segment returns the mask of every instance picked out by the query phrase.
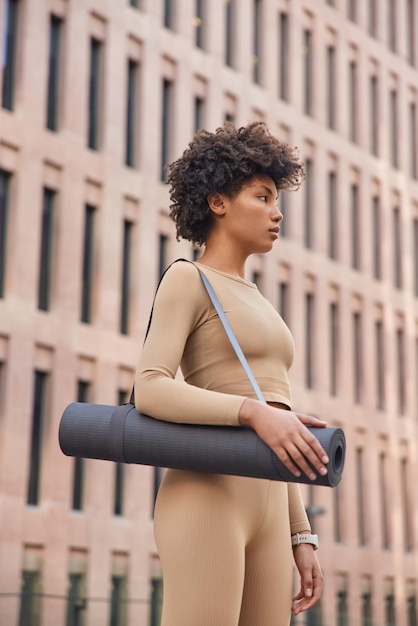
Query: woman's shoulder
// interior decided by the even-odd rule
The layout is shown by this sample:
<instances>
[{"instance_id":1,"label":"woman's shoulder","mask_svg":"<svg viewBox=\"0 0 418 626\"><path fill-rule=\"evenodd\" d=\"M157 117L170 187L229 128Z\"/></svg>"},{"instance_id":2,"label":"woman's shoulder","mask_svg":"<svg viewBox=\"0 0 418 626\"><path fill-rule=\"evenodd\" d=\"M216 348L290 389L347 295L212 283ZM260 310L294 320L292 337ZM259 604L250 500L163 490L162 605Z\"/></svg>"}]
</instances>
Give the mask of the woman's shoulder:
<instances>
[{"instance_id":1,"label":"woman's shoulder","mask_svg":"<svg viewBox=\"0 0 418 626\"><path fill-rule=\"evenodd\" d=\"M180 283L183 285L185 281L191 281L194 283L199 283L199 275L197 267L190 261L183 259L179 259L172 263L167 269L162 280L164 282L176 283Z\"/></svg>"},{"instance_id":2,"label":"woman's shoulder","mask_svg":"<svg viewBox=\"0 0 418 626\"><path fill-rule=\"evenodd\" d=\"M202 292L202 284L197 267L192 262L180 259L170 265L163 276L158 291L163 294L184 298L188 300L197 298L200 299Z\"/></svg>"},{"instance_id":3,"label":"woman's shoulder","mask_svg":"<svg viewBox=\"0 0 418 626\"><path fill-rule=\"evenodd\" d=\"M157 309L162 308L167 313L183 310L186 318L191 314L194 319L193 324L196 324L207 318L208 313L209 301L204 287L199 275L197 267L191 262L180 260L170 265L163 277L157 292L155 301Z\"/></svg>"}]
</instances>

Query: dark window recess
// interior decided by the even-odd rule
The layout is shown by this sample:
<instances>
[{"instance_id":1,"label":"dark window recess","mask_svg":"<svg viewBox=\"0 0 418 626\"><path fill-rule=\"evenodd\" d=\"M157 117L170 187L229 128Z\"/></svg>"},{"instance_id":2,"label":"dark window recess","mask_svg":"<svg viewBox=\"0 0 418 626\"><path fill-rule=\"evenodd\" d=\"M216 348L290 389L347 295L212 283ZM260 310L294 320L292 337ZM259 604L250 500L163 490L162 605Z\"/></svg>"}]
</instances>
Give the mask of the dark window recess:
<instances>
[{"instance_id":1,"label":"dark window recess","mask_svg":"<svg viewBox=\"0 0 418 626\"><path fill-rule=\"evenodd\" d=\"M8 219L10 187L10 174L0 169L0 298L4 297L5 288L6 266L7 244Z\"/></svg>"},{"instance_id":2,"label":"dark window recess","mask_svg":"<svg viewBox=\"0 0 418 626\"><path fill-rule=\"evenodd\" d=\"M120 332L123 334L128 334L129 330L130 289L131 277L132 238L133 223L127 220L124 220L123 225L123 237L122 260L121 293L120 326Z\"/></svg>"},{"instance_id":3,"label":"dark window recess","mask_svg":"<svg viewBox=\"0 0 418 626\"><path fill-rule=\"evenodd\" d=\"M41 371L35 371L34 380L34 390L32 412L32 421L30 445L30 454L28 484L27 495L27 504L32 505L38 505L39 501L40 479L42 455L42 443L43 427L45 416L46 392L48 374Z\"/></svg>"},{"instance_id":4,"label":"dark window recess","mask_svg":"<svg viewBox=\"0 0 418 626\"><path fill-rule=\"evenodd\" d=\"M51 275L52 271L53 230L54 217L55 191L45 187L43 197L43 204L41 230L41 238L40 261L39 271L38 294L38 308L44 311L48 311L50 307Z\"/></svg>"},{"instance_id":5,"label":"dark window recess","mask_svg":"<svg viewBox=\"0 0 418 626\"><path fill-rule=\"evenodd\" d=\"M125 164L128 166L133 167L137 164L135 162L136 142L136 120L137 98L137 85L138 63L130 59L128 60L127 93L126 128L126 141Z\"/></svg>"},{"instance_id":6,"label":"dark window recess","mask_svg":"<svg viewBox=\"0 0 418 626\"><path fill-rule=\"evenodd\" d=\"M20 0L6 0L3 10L5 17L3 51L3 70L2 93L2 107L11 111L14 109L17 57L18 31L18 27Z\"/></svg>"},{"instance_id":7,"label":"dark window recess","mask_svg":"<svg viewBox=\"0 0 418 626\"><path fill-rule=\"evenodd\" d=\"M91 38L90 47L90 59L89 82L88 133L88 147L95 150L99 150L100 136L99 138L100 120L100 107L101 85L101 75L102 53L103 46L102 42L94 38Z\"/></svg>"},{"instance_id":8,"label":"dark window recess","mask_svg":"<svg viewBox=\"0 0 418 626\"><path fill-rule=\"evenodd\" d=\"M171 81L165 79L163 80L162 95L162 109L161 132L161 181L166 182L166 167L169 162L171 130L172 106L172 96L173 86Z\"/></svg>"},{"instance_id":9,"label":"dark window recess","mask_svg":"<svg viewBox=\"0 0 418 626\"><path fill-rule=\"evenodd\" d=\"M54 131L58 130L59 114L59 97L60 75L60 61L62 33L62 20L52 14L50 22L50 37L49 54L48 73L47 96L47 119L46 124L48 129Z\"/></svg>"},{"instance_id":10,"label":"dark window recess","mask_svg":"<svg viewBox=\"0 0 418 626\"><path fill-rule=\"evenodd\" d=\"M83 247L82 285L81 321L87 323L91 323L92 296L93 284L94 254L94 233L95 207L91 205L86 205L85 210L84 238Z\"/></svg>"}]
</instances>

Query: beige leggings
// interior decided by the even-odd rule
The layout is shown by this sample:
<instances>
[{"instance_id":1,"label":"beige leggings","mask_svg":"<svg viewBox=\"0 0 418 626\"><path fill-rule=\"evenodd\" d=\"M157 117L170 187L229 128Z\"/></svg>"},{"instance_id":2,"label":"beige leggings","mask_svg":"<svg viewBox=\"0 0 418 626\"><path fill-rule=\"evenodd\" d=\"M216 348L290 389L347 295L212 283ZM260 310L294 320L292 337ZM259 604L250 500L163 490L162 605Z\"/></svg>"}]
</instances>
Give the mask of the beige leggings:
<instances>
[{"instance_id":1,"label":"beige leggings","mask_svg":"<svg viewBox=\"0 0 418 626\"><path fill-rule=\"evenodd\" d=\"M162 626L289 626L292 585L292 554L290 542L287 484L257 479L171 470L167 470L156 501L154 528L156 541L162 565L164 592Z\"/></svg>"}]
</instances>

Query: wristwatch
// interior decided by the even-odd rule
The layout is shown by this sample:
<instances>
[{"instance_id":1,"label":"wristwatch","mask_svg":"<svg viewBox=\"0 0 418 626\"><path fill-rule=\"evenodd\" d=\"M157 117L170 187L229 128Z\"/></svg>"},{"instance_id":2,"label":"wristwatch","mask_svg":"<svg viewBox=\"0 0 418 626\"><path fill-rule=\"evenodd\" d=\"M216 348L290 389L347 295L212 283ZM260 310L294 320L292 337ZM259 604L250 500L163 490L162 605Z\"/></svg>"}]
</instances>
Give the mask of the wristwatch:
<instances>
[{"instance_id":1,"label":"wristwatch","mask_svg":"<svg viewBox=\"0 0 418 626\"><path fill-rule=\"evenodd\" d=\"M302 533L297 533L299 534L292 535L291 539L292 547L295 547L301 544L309 544L313 545L315 551L319 548L318 534Z\"/></svg>"}]
</instances>

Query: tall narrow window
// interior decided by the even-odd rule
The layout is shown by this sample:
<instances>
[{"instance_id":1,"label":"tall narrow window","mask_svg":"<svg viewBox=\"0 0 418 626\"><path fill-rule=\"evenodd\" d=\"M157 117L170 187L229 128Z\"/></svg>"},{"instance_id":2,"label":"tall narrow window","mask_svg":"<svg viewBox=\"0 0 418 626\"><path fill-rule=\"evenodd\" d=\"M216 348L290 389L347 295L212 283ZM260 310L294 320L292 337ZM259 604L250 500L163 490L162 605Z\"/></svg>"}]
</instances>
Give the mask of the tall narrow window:
<instances>
[{"instance_id":1,"label":"tall narrow window","mask_svg":"<svg viewBox=\"0 0 418 626\"><path fill-rule=\"evenodd\" d=\"M376 379L376 405L378 409L383 410L385 409L385 379L384 348L384 332L382 320L376 320L375 325L375 357Z\"/></svg>"},{"instance_id":2,"label":"tall narrow window","mask_svg":"<svg viewBox=\"0 0 418 626\"><path fill-rule=\"evenodd\" d=\"M173 85L171 81L167 79L163 79L162 98L162 111L161 134L161 181L166 181L166 167L169 162L170 156L172 124L172 115Z\"/></svg>"},{"instance_id":3,"label":"tall narrow window","mask_svg":"<svg viewBox=\"0 0 418 626\"><path fill-rule=\"evenodd\" d=\"M353 22L355 22L357 17L357 0L347 0L347 18Z\"/></svg>"},{"instance_id":4,"label":"tall narrow window","mask_svg":"<svg viewBox=\"0 0 418 626\"><path fill-rule=\"evenodd\" d=\"M328 213L329 217L328 221L329 225L328 238L328 252L331 259L337 259L337 243L338 239L337 234L337 177L336 172L330 171L328 177Z\"/></svg>"},{"instance_id":5,"label":"tall narrow window","mask_svg":"<svg viewBox=\"0 0 418 626\"><path fill-rule=\"evenodd\" d=\"M370 145L371 151L373 155L378 156L379 148L379 136L378 131L379 117L378 92L378 80L377 76L371 76L370 79Z\"/></svg>"},{"instance_id":6,"label":"tall narrow window","mask_svg":"<svg viewBox=\"0 0 418 626\"><path fill-rule=\"evenodd\" d=\"M360 269L360 255L361 247L360 236L361 232L360 221L359 194L358 185L354 183L350 186L351 206L351 264L354 269Z\"/></svg>"},{"instance_id":7,"label":"tall narrow window","mask_svg":"<svg viewBox=\"0 0 418 626\"><path fill-rule=\"evenodd\" d=\"M69 574L69 587L67 601L67 613L66 626L84 626L85 624L84 614L87 606L86 593L86 587L85 574L76 572Z\"/></svg>"},{"instance_id":8,"label":"tall narrow window","mask_svg":"<svg viewBox=\"0 0 418 626\"><path fill-rule=\"evenodd\" d=\"M59 115L59 94L60 72L61 41L62 39L62 20L54 15L51 15L50 24L49 64L48 71L47 102L47 119L46 124L48 129L55 131L58 129Z\"/></svg>"},{"instance_id":9,"label":"tall narrow window","mask_svg":"<svg viewBox=\"0 0 418 626\"><path fill-rule=\"evenodd\" d=\"M74 460L73 488L72 499L72 510L81 511L83 507L83 498L84 476L84 466L85 462L83 458L77 457ZM80 380L78 382L77 402L88 402L89 388L90 386L88 382Z\"/></svg>"},{"instance_id":10,"label":"tall narrow window","mask_svg":"<svg viewBox=\"0 0 418 626\"><path fill-rule=\"evenodd\" d=\"M262 278L262 274L258 271L253 271L252 274L251 280L261 291Z\"/></svg>"},{"instance_id":11,"label":"tall narrow window","mask_svg":"<svg viewBox=\"0 0 418 626\"><path fill-rule=\"evenodd\" d=\"M42 590L41 579L41 572L38 570L28 570L24 569L22 575L21 594L19 620L19 626L41 626L41 594Z\"/></svg>"},{"instance_id":12,"label":"tall narrow window","mask_svg":"<svg viewBox=\"0 0 418 626\"><path fill-rule=\"evenodd\" d=\"M4 361L0 359L0 420L1 418L4 406L4 389L5 367L5 363Z\"/></svg>"},{"instance_id":13,"label":"tall narrow window","mask_svg":"<svg viewBox=\"0 0 418 626\"><path fill-rule=\"evenodd\" d=\"M322 609L322 604L320 600L319 602L310 609L306 610L306 619L305 626L322 626L323 622Z\"/></svg>"},{"instance_id":14,"label":"tall narrow window","mask_svg":"<svg viewBox=\"0 0 418 626\"><path fill-rule=\"evenodd\" d=\"M279 312L284 321L288 320L288 305L289 307L288 299L288 295L289 287L287 282L280 282L279 287Z\"/></svg>"},{"instance_id":15,"label":"tall narrow window","mask_svg":"<svg viewBox=\"0 0 418 626\"><path fill-rule=\"evenodd\" d=\"M415 380L414 382L416 386L415 388L418 388L418 336L416 336L414 341L415 345L414 349L415 351L415 364L414 362L415 368L415 372L416 372L415 376ZM416 399L415 412L417 412L418 410L418 395L416 395Z\"/></svg>"},{"instance_id":16,"label":"tall narrow window","mask_svg":"<svg viewBox=\"0 0 418 626\"><path fill-rule=\"evenodd\" d=\"M262 39L261 35L262 23L262 0L253 0L253 82L260 84L261 80L261 43Z\"/></svg>"},{"instance_id":17,"label":"tall narrow window","mask_svg":"<svg viewBox=\"0 0 418 626\"><path fill-rule=\"evenodd\" d=\"M205 7L205 0L195 0L195 45L199 48L204 49L205 45L204 37L205 33L205 17L204 13Z\"/></svg>"},{"instance_id":18,"label":"tall narrow window","mask_svg":"<svg viewBox=\"0 0 418 626\"><path fill-rule=\"evenodd\" d=\"M32 412L32 421L30 445L30 454L27 495L27 504L32 505L38 505L39 501L40 477L41 471L43 426L45 418L46 402L47 380L48 376L46 372L36 370L34 377L34 390Z\"/></svg>"},{"instance_id":19,"label":"tall narrow window","mask_svg":"<svg viewBox=\"0 0 418 626\"><path fill-rule=\"evenodd\" d=\"M360 403L362 398L362 384L363 378L362 355L362 326L361 313L357 311L353 313L353 360L354 370L353 374L354 382L354 400L356 403Z\"/></svg>"},{"instance_id":20,"label":"tall narrow window","mask_svg":"<svg viewBox=\"0 0 418 626\"><path fill-rule=\"evenodd\" d=\"M359 545L362 546L366 545L365 507L364 486L363 450L361 448L356 448L356 476L357 490L356 488L357 496L357 519L358 537Z\"/></svg>"},{"instance_id":21,"label":"tall narrow window","mask_svg":"<svg viewBox=\"0 0 418 626\"><path fill-rule=\"evenodd\" d=\"M40 260L39 272L38 293L38 309L48 311L50 306L51 272L52 268L53 231L55 198L56 194L55 191L44 187L41 229L41 237Z\"/></svg>"},{"instance_id":22,"label":"tall narrow window","mask_svg":"<svg viewBox=\"0 0 418 626\"><path fill-rule=\"evenodd\" d=\"M381 217L380 200L378 196L374 196L372 200L372 226L373 248L372 247L373 255L373 277L379 280L382 278L381 265Z\"/></svg>"},{"instance_id":23,"label":"tall narrow window","mask_svg":"<svg viewBox=\"0 0 418 626\"><path fill-rule=\"evenodd\" d=\"M387 494L387 486L386 465L387 463L385 454L381 453L379 457L379 481L380 503L380 511L382 535L382 548L386 550L390 549L390 536L389 521L388 517L389 513Z\"/></svg>"},{"instance_id":24,"label":"tall narrow window","mask_svg":"<svg viewBox=\"0 0 418 626\"><path fill-rule=\"evenodd\" d=\"M174 9L173 4L174 0L163 0L163 22L165 27L169 29L173 29L174 27Z\"/></svg>"},{"instance_id":25,"label":"tall narrow window","mask_svg":"<svg viewBox=\"0 0 418 626\"><path fill-rule=\"evenodd\" d=\"M331 45L326 47L327 82L327 124L329 128L334 129L335 127L335 98L336 94L335 89L335 47Z\"/></svg>"},{"instance_id":26,"label":"tall narrow window","mask_svg":"<svg viewBox=\"0 0 418 626\"><path fill-rule=\"evenodd\" d=\"M303 48L304 54L303 77L304 114L312 115L312 82L313 78L312 74L313 68L313 57L312 34L311 30L304 30L303 35L303 40L304 44Z\"/></svg>"},{"instance_id":27,"label":"tall narrow window","mask_svg":"<svg viewBox=\"0 0 418 626\"><path fill-rule=\"evenodd\" d=\"M286 218L287 214L288 194L282 189L279 194L279 209L282 215L283 215L283 219L280 223L280 233L281 237L288 237L288 226Z\"/></svg>"},{"instance_id":28,"label":"tall narrow window","mask_svg":"<svg viewBox=\"0 0 418 626\"><path fill-rule=\"evenodd\" d=\"M397 368L397 384L398 410L399 414L404 415L406 408L406 388L405 383L406 379L405 368L405 340L403 328L398 328L396 332L396 346Z\"/></svg>"},{"instance_id":29,"label":"tall narrow window","mask_svg":"<svg viewBox=\"0 0 418 626\"><path fill-rule=\"evenodd\" d=\"M401 289L403 281L402 278L402 242L401 221L401 217L400 210L397 206L393 210L393 264L394 280L394 284L396 288Z\"/></svg>"},{"instance_id":30,"label":"tall narrow window","mask_svg":"<svg viewBox=\"0 0 418 626\"><path fill-rule=\"evenodd\" d=\"M123 220L123 236L122 259L121 293L120 326L120 332L123 334L128 334L129 330L130 289L131 281L131 267L132 245L132 239L133 223L128 220Z\"/></svg>"},{"instance_id":31,"label":"tall narrow window","mask_svg":"<svg viewBox=\"0 0 418 626\"><path fill-rule=\"evenodd\" d=\"M408 460L405 458L401 460L400 476L401 480L401 495L402 509L403 531L403 536L404 548L406 552L410 552L414 550L413 529L411 522L411 509L409 499Z\"/></svg>"},{"instance_id":32,"label":"tall narrow window","mask_svg":"<svg viewBox=\"0 0 418 626\"><path fill-rule=\"evenodd\" d=\"M338 305L336 302L332 302L330 306L330 392L332 396L337 396L338 378L338 348L339 350L338 341L339 330L338 323Z\"/></svg>"},{"instance_id":33,"label":"tall narrow window","mask_svg":"<svg viewBox=\"0 0 418 626\"><path fill-rule=\"evenodd\" d=\"M196 96L194 100L194 131L195 133L199 130L204 127L204 109L205 103L204 99Z\"/></svg>"},{"instance_id":34,"label":"tall narrow window","mask_svg":"<svg viewBox=\"0 0 418 626\"><path fill-rule=\"evenodd\" d=\"M151 607L150 626L159 626L161 623L162 608L163 592L163 583L162 578L153 578L151 586Z\"/></svg>"},{"instance_id":35,"label":"tall narrow window","mask_svg":"<svg viewBox=\"0 0 418 626\"><path fill-rule=\"evenodd\" d=\"M417 601L415 593L411 593L407 599L407 626L417 626L418 623Z\"/></svg>"},{"instance_id":36,"label":"tall narrow window","mask_svg":"<svg viewBox=\"0 0 418 626\"><path fill-rule=\"evenodd\" d=\"M386 594L385 599L385 626L396 626L395 600L393 591L391 591Z\"/></svg>"},{"instance_id":37,"label":"tall narrow window","mask_svg":"<svg viewBox=\"0 0 418 626\"><path fill-rule=\"evenodd\" d=\"M390 156L391 162L394 167L398 167L398 97L396 88L390 91L389 104L389 118L390 146Z\"/></svg>"},{"instance_id":38,"label":"tall narrow window","mask_svg":"<svg viewBox=\"0 0 418 626\"><path fill-rule=\"evenodd\" d=\"M136 164L136 129L137 93L137 85L138 63L130 58L127 65L127 97L125 144L125 164L133 168Z\"/></svg>"},{"instance_id":39,"label":"tall narrow window","mask_svg":"<svg viewBox=\"0 0 418 626\"><path fill-rule=\"evenodd\" d=\"M309 389L313 387L313 348L314 316L314 295L311 293L307 293L305 299L305 343L306 347L305 364L305 383L307 388Z\"/></svg>"},{"instance_id":40,"label":"tall narrow window","mask_svg":"<svg viewBox=\"0 0 418 626\"><path fill-rule=\"evenodd\" d=\"M356 61L350 61L348 73L349 73L349 137L352 142L357 142L357 65Z\"/></svg>"},{"instance_id":41,"label":"tall narrow window","mask_svg":"<svg viewBox=\"0 0 418 626\"><path fill-rule=\"evenodd\" d=\"M288 14L284 12L280 12L279 15L279 79L278 83L279 85L279 97L283 100L288 101L288 83L289 51L289 25Z\"/></svg>"},{"instance_id":42,"label":"tall narrow window","mask_svg":"<svg viewBox=\"0 0 418 626\"><path fill-rule=\"evenodd\" d=\"M113 511L114 515L118 516L122 516L124 512L123 502L124 488L124 465L121 463L115 463L115 477L114 500L114 506Z\"/></svg>"},{"instance_id":43,"label":"tall narrow window","mask_svg":"<svg viewBox=\"0 0 418 626\"><path fill-rule=\"evenodd\" d=\"M89 82L89 98L88 121L88 147L95 150L100 149L100 112L101 90L101 70L103 51L103 43L92 37L90 41L90 59Z\"/></svg>"},{"instance_id":44,"label":"tall narrow window","mask_svg":"<svg viewBox=\"0 0 418 626\"><path fill-rule=\"evenodd\" d=\"M230 67L234 67L234 50L235 38L234 27L236 20L236 0L225 0L225 64Z\"/></svg>"},{"instance_id":45,"label":"tall narrow window","mask_svg":"<svg viewBox=\"0 0 418 626\"><path fill-rule=\"evenodd\" d=\"M152 469L154 470L153 477L153 493L152 508L152 512L153 514L156 499L158 494L159 489L163 476L163 471L161 467L156 466Z\"/></svg>"},{"instance_id":46,"label":"tall narrow window","mask_svg":"<svg viewBox=\"0 0 418 626\"><path fill-rule=\"evenodd\" d=\"M111 603L110 622L109 626L126 626L127 620L127 581L125 576L121 576L113 575L111 581L112 585L111 592Z\"/></svg>"},{"instance_id":47,"label":"tall narrow window","mask_svg":"<svg viewBox=\"0 0 418 626\"><path fill-rule=\"evenodd\" d=\"M413 268L414 291L414 295L418 298L418 218L414 218L412 226L413 246L412 256Z\"/></svg>"},{"instance_id":48,"label":"tall narrow window","mask_svg":"<svg viewBox=\"0 0 418 626\"><path fill-rule=\"evenodd\" d=\"M159 278L162 276L167 267L168 263L167 254L168 256L168 237L162 234L161 234L159 238Z\"/></svg>"},{"instance_id":49,"label":"tall narrow window","mask_svg":"<svg viewBox=\"0 0 418 626\"><path fill-rule=\"evenodd\" d=\"M341 517L341 488L338 484L337 486L333 488L333 519L334 541L340 543L342 540Z\"/></svg>"},{"instance_id":50,"label":"tall narrow window","mask_svg":"<svg viewBox=\"0 0 418 626\"><path fill-rule=\"evenodd\" d=\"M407 22L406 26L407 46L407 56L408 60L411 65L415 65L416 56L415 43L415 0L407 0L406 5L406 12Z\"/></svg>"},{"instance_id":51,"label":"tall narrow window","mask_svg":"<svg viewBox=\"0 0 418 626\"><path fill-rule=\"evenodd\" d=\"M16 76L17 56L18 28L19 0L6 0L5 4L3 9L5 13L4 36L3 49L3 70L2 93L2 107L9 110L14 110Z\"/></svg>"},{"instance_id":52,"label":"tall narrow window","mask_svg":"<svg viewBox=\"0 0 418 626\"><path fill-rule=\"evenodd\" d=\"M417 116L416 105L414 101L409 104L409 122L410 130L409 134L410 148L410 174L413 179L418 179L418 168L417 161L418 155L417 134L418 130L417 125Z\"/></svg>"},{"instance_id":53,"label":"tall narrow window","mask_svg":"<svg viewBox=\"0 0 418 626\"><path fill-rule=\"evenodd\" d=\"M91 323L93 285L94 253L94 237L95 207L91 205L85 205L85 212L84 235L83 255L82 284L81 322Z\"/></svg>"},{"instance_id":54,"label":"tall narrow window","mask_svg":"<svg viewBox=\"0 0 418 626\"><path fill-rule=\"evenodd\" d=\"M377 32L377 0L368 0L368 31L371 36L376 36Z\"/></svg>"},{"instance_id":55,"label":"tall narrow window","mask_svg":"<svg viewBox=\"0 0 418 626\"><path fill-rule=\"evenodd\" d=\"M347 595L347 591L344 589L340 589L337 594L337 626L348 626L348 614Z\"/></svg>"},{"instance_id":56,"label":"tall narrow window","mask_svg":"<svg viewBox=\"0 0 418 626\"><path fill-rule=\"evenodd\" d=\"M0 169L0 298L4 297L5 287L6 262L7 244L8 216L9 206L10 182L10 173Z\"/></svg>"},{"instance_id":57,"label":"tall narrow window","mask_svg":"<svg viewBox=\"0 0 418 626\"><path fill-rule=\"evenodd\" d=\"M305 164L305 168L306 178L304 188L305 186L304 203L304 221L305 225L304 232L304 243L307 248L311 248L313 244L312 221L312 196L313 164L311 159L306 159Z\"/></svg>"},{"instance_id":58,"label":"tall narrow window","mask_svg":"<svg viewBox=\"0 0 418 626\"><path fill-rule=\"evenodd\" d=\"M373 626L372 605L372 597L370 591L366 591L366 592L362 594L361 601L361 626Z\"/></svg>"},{"instance_id":59,"label":"tall narrow window","mask_svg":"<svg viewBox=\"0 0 418 626\"><path fill-rule=\"evenodd\" d=\"M388 0L387 11L388 39L389 47L391 51L396 52L397 44L396 27L397 29L396 10L396 0Z\"/></svg>"}]
</instances>

